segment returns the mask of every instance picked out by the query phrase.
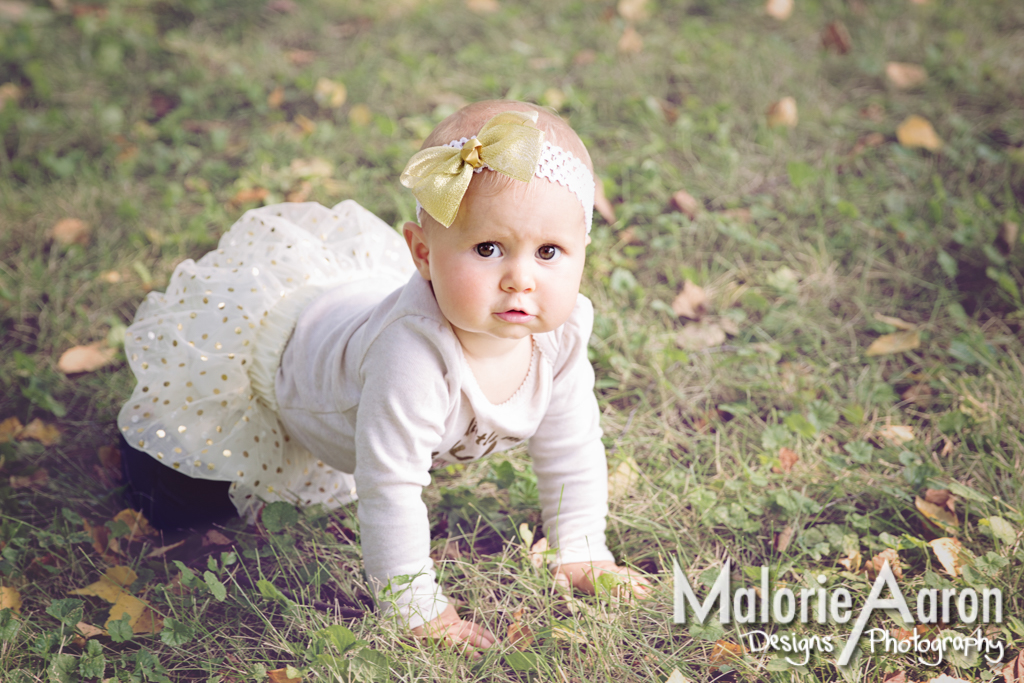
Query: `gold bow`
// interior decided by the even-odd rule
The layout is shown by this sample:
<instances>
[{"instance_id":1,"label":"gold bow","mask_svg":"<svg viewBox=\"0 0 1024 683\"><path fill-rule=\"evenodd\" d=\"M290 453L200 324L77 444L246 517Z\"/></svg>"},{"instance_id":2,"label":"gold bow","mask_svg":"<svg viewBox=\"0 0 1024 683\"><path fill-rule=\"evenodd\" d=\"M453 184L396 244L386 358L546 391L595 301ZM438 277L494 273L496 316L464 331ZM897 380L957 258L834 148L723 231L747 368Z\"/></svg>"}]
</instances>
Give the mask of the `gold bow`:
<instances>
[{"instance_id":1,"label":"gold bow","mask_svg":"<svg viewBox=\"0 0 1024 683\"><path fill-rule=\"evenodd\" d=\"M401 175L400 182L411 190L424 209L436 220L448 228L455 219L461 202L470 184L474 169L483 165L521 181L528 182L532 179L541 154L544 133L535 126L538 116L537 112L508 111L497 115L488 120L478 134L465 143L461 149L444 146L429 147L418 152L410 160Z\"/></svg>"}]
</instances>

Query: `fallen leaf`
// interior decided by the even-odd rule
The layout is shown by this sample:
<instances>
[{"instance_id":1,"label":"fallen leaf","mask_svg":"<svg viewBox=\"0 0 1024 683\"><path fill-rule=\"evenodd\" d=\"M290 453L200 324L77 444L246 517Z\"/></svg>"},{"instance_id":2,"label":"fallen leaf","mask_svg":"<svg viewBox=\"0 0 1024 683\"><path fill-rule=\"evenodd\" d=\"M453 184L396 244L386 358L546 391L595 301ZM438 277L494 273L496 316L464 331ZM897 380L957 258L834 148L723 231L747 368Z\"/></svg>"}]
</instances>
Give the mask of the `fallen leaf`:
<instances>
[{"instance_id":1,"label":"fallen leaf","mask_svg":"<svg viewBox=\"0 0 1024 683\"><path fill-rule=\"evenodd\" d=\"M12 489L34 488L38 489L45 485L49 480L49 476L48 471L44 468L40 468L29 476L10 476L10 485Z\"/></svg>"},{"instance_id":2,"label":"fallen leaf","mask_svg":"<svg viewBox=\"0 0 1024 683\"><path fill-rule=\"evenodd\" d=\"M726 341L726 333L720 326L714 323L700 322L685 325L676 336L675 341L680 348L693 351L720 346Z\"/></svg>"},{"instance_id":3,"label":"fallen leaf","mask_svg":"<svg viewBox=\"0 0 1024 683\"><path fill-rule=\"evenodd\" d=\"M878 122L883 121L885 113L881 105L877 103L871 103L860 110L859 115L863 118L871 121Z\"/></svg>"},{"instance_id":4,"label":"fallen leaf","mask_svg":"<svg viewBox=\"0 0 1024 683\"><path fill-rule=\"evenodd\" d=\"M534 538L534 534L528 523L524 522L518 526L519 533L525 547L531 546Z\"/></svg>"},{"instance_id":5,"label":"fallen leaf","mask_svg":"<svg viewBox=\"0 0 1024 683\"><path fill-rule=\"evenodd\" d=\"M546 537L544 537L535 542L530 548L529 557L530 562L533 567L539 569L547 562L545 554L548 549L548 542Z\"/></svg>"},{"instance_id":6,"label":"fallen leaf","mask_svg":"<svg viewBox=\"0 0 1024 683\"><path fill-rule=\"evenodd\" d=\"M721 211L718 215L732 219L740 223L750 223L752 220L752 214L750 209L746 208L734 208Z\"/></svg>"},{"instance_id":7,"label":"fallen leaf","mask_svg":"<svg viewBox=\"0 0 1024 683\"><path fill-rule=\"evenodd\" d=\"M316 131L317 126L316 122L301 114L299 114L294 117L293 121L299 128L301 132L307 135L311 134Z\"/></svg>"},{"instance_id":8,"label":"fallen leaf","mask_svg":"<svg viewBox=\"0 0 1024 683\"><path fill-rule=\"evenodd\" d=\"M594 205L601 217L610 225L616 222L615 212L613 206L604 193L603 183L599 178L595 185L595 194Z\"/></svg>"},{"instance_id":9,"label":"fallen leaf","mask_svg":"<svg viewBox=\"0 0 1024 683\"><path fill-rule=\"evenodd\" d=\"M317 157L312 157L307 159L301 158L290 161L289 169L292 174L299 178L305 179L326 178L332 176L334 168L332 164L323 158Z\"/></svg>"},{"instance_id":10,"label":"fallen leaf","mask_svg":"<svg viewBox=\"0 0 1024 683\"><path fill-rule=\"evenodd\" d=\"M925 69L918 65L909 63L895 62L887 62L885 71L886 76L892 85L899 89L908 89L913 88L926 82L928 77Z\"/></svg>"},{"instance_id":11,"label":"fallen leaf","mask_svg":"<svg viewBox=\"0 0 1024 683\"><path fill-rule=\"evenodd\" d=\"M115 447L107 445L108 446L100 446L97 450L97 457L103 467L115 470L120 471L121 467L121 458L119 449Z\"/></svg>"},{"instance_id":12,"label":"fallen leaf","mask_svg":"<svg viewBox=\"0 0 1024 683\"><path fill-rule=\"evenodd\" d=\"M930 405L932 398L932 388L926 384L917 384L908 388L901 394L901 398L906 401L924 408Z\"/></svg>"},{"instance_id":13,"label":"fallen leaf","mask_svg":"<svg viewBox=\"0 0 1024 683\"><path fill-rule=\"evenodd\" d=\"M136 597L124 591L118 595L111 608L105 626L109 629L111 622L120 621L124 614L128 614L131 628L134 634L149 634L158 633L162 628L162 619L154 614L146 601Z\"/></svg>"},{"instance_id":14,"label":"fallen leaf","mask_svg":"<svg viewBox=\"0 0 1024 683\"><path fill-rule=\"evenodd\" d=\"M83 526L85 531L92 538L94 550L101 555L105 553L109 546L109 530L104 525L94 526L87 520L83 520Z\"/></svg>"},{"instance_id":15,"label":"fallen leaf","mask_svg":"<svg viewBox=\"0 0 1024 683\"><path fill-rule=\"evenodd\" d=\"M920 147L934 152L942 149L943 143L928 120L918 115L911 115L904 120L897 129L897 138L901 145L910 148Z\"/></svg>"},{"instance_id":16,"label":"fallen leaf","mask_svg":"<svg viewBox=\"0 0 1024 683\"><path fill-rule=\"evenodd\" d=\"M639 471L637 463L633 457L629 456L618 464L608 477L608 495L609 499L614 499L622 497L629 493L639 481Z\"/></svg>"},{"instance_id":17,"label":"fallen leaf","mask_svg":"<svg viewBox=\"0 0 1024 683\"><path fill-rule=\"evenodd\" d=\"M348 116L350 123L356 126L363 127L370 125L373 120L373 113L369 106L360 102L350 108Z\"/></svg>"},{"instance_id":18,"label":"fallen leaf","mask_svg":"<svg viewBox=\"0 0 1024 683\"><path fill-rule=\"evenodd\" d=\"M619 0L617 6L617 10L620 16L627 21L634 22L638 22L647 18L647 0Z\"/></svg>"},{"instance_id":19,"label":"fallen leaf","mask_svg":"<svg viewBox=\"0 0 1024 683\"><path fill-rule=\"evenodd\" d=\"M76 628L86 639L91 638L106 635L106 631L100 628L84 622L80 622L76 624Z\"/></svg>"},{"instance_id":20,"label":"fallen leaf","mask_svg":"<svg viewBox=\"0 0 1024 683\"><path fill-rule=\"evenodd\" d=\"M286 201L297 203L305 202L308 198L312 191L313 187L312 183L308 181L301 181L297 187L289 192L286 196Z\"/></svg>"},{"instance_id":21,"label":"fallen leaf","mask_svg":"<svg viewBox=\"0 0 1024 683\"><path fill-rule=\"evenodd\" d=\"M781 447L779 450L780 466L772 470L782 473L788 473L792 470L794 466L799 460L798 454L794 451L785 447Z\"/></svg>"},{"instance_id":22,"label":"fallen leaf","mask_svg":"<svg viewBox=\"0 0 1024 683\"><path fill-rule=\"evenodd\" d=\"M0 610L10 608L14 614L20 614L22 603L20 593L16 588L0 586Z\"/></svg>"},{"instance_id":23,"label":"fallen leaf","mask_svg":"<svg viewBox=\"0 0 1024 683\"><path fill-rule=\"evenodd\" d=\"M204 547L212 545L231 545L232 543L231 539L226 536L222 533L214 529L210 529L203 537L202 544Z\"/></svg>"},{"instance_id":24,"label":"fallen leaf","mask_svg":"<svg viewBox=\"0 0 1024 683\"><path fill-rule=\"evenodd\" d=\"M567 640L582 645L588 645L589 643L588 639L584 635L564 626L554 626L551 631L552 636L556 639Z\"/></svg>"},{"instance_id":25,"label":"fallen leaf","mask_svg":"<svg viewBox=\"0 0 1024 683\"><path fill-rule=\"evenodd\" d=\"M944 525L958 526L959 523L956 515L945 508L927 501L919 497L915 497L915 507L927 518L931 521Z\"/></svg>"},{"instance_id":26,"label":"fallen leaf","mask_svg":"<svg viewBox=\"0 0 1024 683\"><path fill-rule=\"evenodd\" d=\"M698 200L684 190L680 189L672 194L671 200L673 205L681 212L688 216L691 220L694 219L702 207Z\"/></svg>"},{"instance_id":27,"label":"fallen leaf","mask_svg":"<svg viewBox=\"0 0 1024 683\"><path fill-rule=\"evenodd\" d=\"M859 571L863 561L859 548L848 552L846 557L839 560L838 563L849 571L855 573Z\"/></svg>"},{"instance_id":28,"label":"fallen leaf","mask_svg":"<svg viewBox=\"0 0 1024 683\"><path fill-rule=\"evenodd\" d=\"M746 652L745 648L741 645L723 640L718 640L715 644L709 661L713 664L720 663L740 657Z\"/></svg>"},{"instance_id":29,"label":"fallen leaf","mask_svg":"<svg viewBox=\"0 0 1024 683\"><path fill-rule=\"evenodd\" d=\"M293 49L286 52L286 57L291 64L295 66L304 66L312 63L316 59L317 55L315 52L299 49Z\"/></svg>"},{"instance_id":30,"label":"fallen leaf","mask_svg":"<svg viewBox=\"0 0 1024 683\"><path fill-rule=\"evenodd\" d=\"M672 302L671 309L677 316L684 317L694 320L699 320L707 311L707 304L705 292L703 288L688 280L685 281L682 289Z\"/></svg>"},{"instance_id":31,"label":"fallen leaf","mask_svg":"<svg viewBox=\"0 0 1024 683\"><path fill-rule=\"evenodd\" d=\"M617 49L620 54L636 54L642 51L644 43L642 36L631 26L627 26L625 29L618 42Z\"/></svg>"},{"instance_id":32,"label":"fallen leaf","mask_svg":"<svg viewBox=\"0 0 1024 683\"><path fill-rule=\"evenodd\" d=\"M849 32L843 23L838 20L829 24L825 29L822 35L822 44L825 49L833 51L841 55L847 54L852 48L852 43Z\"/></svg>"},{"instance_id":33,"label":"fallen leaf","mask_svg":"<svg viewBox=\"0 0 1024 683\"><path fill-rule=\"evenodd\" d=\"M288 671L290 667L283 668L269 671L266 672L270 683L300 683L302 679L298 677L293 678L288 676ZM469 0L472 2L475 0Z\"/></svg>"},{"instance_id":34,"label":"fallen leaf","mask_svg":"<svg viewBox=\"0 0 1024 683\"><path fill-rule=\"evenodd\" d=\"M15 22L19 21L26 15L29 10L29 4L15 0L0 0L0 19Z\"/></svg>"},{"instance_id":35,"label":"fallen leaf","mask_svg":"<svg viewBox=\"0 0 1024 683\"><path fill-rule=\"evenodd\" d=\"M466 0L466 7L472 12L476 14L483 15L496 13L501 9L498 0Z\"/></svg>"},{"instance_id":36,"label":"fallen leaf","mask_svg":"<svg viewBox=\"0 0 1024 683\"><path fill-rule=\"evenodd\" d=\"M969 681L959 678L952 677L947 674L942 674L938 676L930 679L926 683L970 683ZM924 4L924 0L910 0L916 4Z\"/></svg>"},{"instance_id":37,"label":"fallen leaf","mask_svg":"<svg viewBox=\"0 0 1024 683\"><path fill-rule=\"evenodd\" d=\"M782 553L788 548L795 534L795 530L792 526L788 525L775 535L775 546L778 552Z\"/></svg>"},{"instance_id":38,"label":"fallen leaf","mask_svg":"<svg viewBox=\"0 0 1024 683\"><path fill-rule=\"evenodd\" d=\"M796 101L793 97L787 96L771 105L767 111L767 123L771 128L784 127L792 128L796 126L798 122L798 113Z\"/></svg>"},{"instance_id":39,"label":"fallen leaf","mask_svg":"<svg viewBox=\"0 0 1024 683\"><path fill-rule=\"evenodd\" d=\"M91 230L89 224L77 218L65 218L58 221L49 229L49 236L56 242L64 246L75 244L79 244L84 245L88 244Z\"/></svg>"},{"instance_id":40,"label":"fallen leaf","mask_svg":"<svg viewBox=\"0 0 1024 683\"><path fill-rule=\"evenodd\" d=\"M521 623L524 608L520 607L513 612L512 617L512 622L508 625L507 632L507 641L521 651L526 651L536 638L530 628Z\"/></svg>"},{"instance_id":41,"label":"fallen leaf","mask_svg":"<svg viewBox=\"0 0 1024 683\"><path fill-rule=\"evenodd\" d=\"M284 100L284 89L280 86L276 86L269 94L267 98L267 104L269 108L274 109L280 108Z\"/></svg>"},{"instance_id":42,"label":"fallen leaf","mask_svg":"<svg viewBox=\"0 0 1024 683\"><path fill-rule=\"evenodd\" d=\"M22 96L22 90L14 83L9 82L0 85L0 110L2 112L8 102L19 102Z\"/></svg>"},{"instance_id":43,"label":"fallen leaf","mask_svg":"<svg viewBox=\"0 0 1024 683\"><path fill-rule=\"evenodd\" d=\"M880 133L874 132L865 135L859 138L850 152L848 156L855 156L867 149L877 147L885 142L885 137Z\"/></svg>"},{"instance_id":44,"label":"fallen leaf","mask_svg":"<svg viewBox=\"0 0 1024 683\"><path fill-rule=\"evenodd\" d=\"M72 374L90 372L97 370L111 363L116 355L116 349L107 347L105 342L95 342L90 344L75 346L63 352L58 361L57 368L65 374Z\"/></svg>"},{"instance_id":45,"label":"fallen leaf","mask_svg":"<svg viewBox=\"0 0 1024 683\"><path fill-rule=\"evenodd\" d=\"M290 14L295 12L298 8L297 3L292 0L271 0L266 5L267 9L273 11L285 14Z\"/></svg>"},{"instance_id":46,"label":"fallen leaf","mask_svg":"<svg viewBox=\"0 0 1024 683\"><path fill-rule=\"evenodd\" d=\"M343 83L331 80L321 76L315 84L314 93L314 100L321 106L327 108L339 108L345 103L347 96L347 89Z\"/></svg>"},{"instance_id":47,"label":"fallen leaf","mask_svg":"<svg viewBox=\"0 0 1024 683\"><path fill-rule=\"evenodd\" d=\"M901 425L884 425L878 429L878 435L898 445L914 440L913 426Z\"/></svg>"},{"instance_id":48,"label":"fallen leaf","mask_svg":"<svg viewBox=\"0 0 1024 683\"><path fill-rule=\"evenodd\" d=\"M873 315L874 319L880 322L893 326L900 330L911 331L917 329L917 325L905 321L899 318L888 316L875 312Z\"/></svg>"},{"instance_id":49,"label":"fallen leaf","mask_svg":"<svg viewBox=\"0 0 1024 683\"><path fill-rule=\"evenodd\" d=\"M21 441L32 439L37 441L46 446L51 446L59 442L61 437L61 433L55 425L44 423L40 418L35 418L27 425L15 436L16 440Z\"/></svg>"},{"instance_id":50,"label":"fallen leaf","mask_svg":"<svg viewBox=\"0 0 1024 683\"><path fill-rule=\"evenodd\" d=\"M793 10L794 4L793 0L767 0L765 7L765 11L768 15L777 20L783 21L789 18Z\"/></svg>"},{"instance_id":51,"label":"fallen leaf","mask_svg":"<svg viewBox=\"0 0 1024 683\"><path fill-rule=\"evenodd\" d=\"M121 281L122 277L120 273L114 269L110 271L105 271L99 275L99 279L103 281L111 284L115 284Z\"/></svg>"},{"instance_id":52,"label":"fallen leaf","mask_svg":"<svg viewBox=\"0 0 1024 683\"><path fill-rule=\"evenodd\" d=\"M244 204L255 202L261 202L269 196L269 191L261 187L240 190L231 198L230 203L236 206L240 206Z\"/></svg>"},{"instance_id":53,"label":"fallen leaf","mask_svg":"<svg viewBox=\"0 0 1024 683\"><path fill-rule=\"evenodd\" d=\"M952 512L952 507L949 507L954 503L955 498L949 490L941 490L926 488L924 494L924 500L932 504L942 507L948 507Z\"/></svg>"},{"instance_id":54,"label":"fallen leaf","mask_svg":"<svg viewBox=\"0 0 1024 683\"><path fill-rule=\"evenodd\" d=\"M159 547L152 550L146 556L147 559L159 558L164 556L169 552L181 546L185 543L184 539L180 541L172 544Z\"/></svg>"},{"instance_id":55,"label":"fallen leaf","mask_svg":"<svg viewBox=\"0 0 1024 683\"><path fill-rule=\"evenodd\" d=\"M681 672L677 669L674 669L664 683L692 683L690 680L683 676Z\"/></svg>"},{"instance_id":56,"label":"fallen leaf","mask_svg":"<svg viewBox=\"0 0 1024 683\"><path fill-rule=\"evenodd\" d=\"M936 556L946 573L954 577L960 575L962 571L959 556L962 546L957 539L949 537L937 538L929 542Z\"/></svg>"},{"instance_id":57,"label":"fallen leaf","mask_svg":"<svg viewBox=\"0 0 1024 683\"><path fill-rule=\"evenodd\" d=\"M9 442L17 436L24 428L20 420L16 417L12 416L0 422L0 444Z\"/></svg>"},{"instance_id":58,"label":"fallen leaf","mask_svg":"<svg viewBox=\"0 0 1024 683\"><path fill-rule=\"evenodd\" d=\"M563 91L557 88L547 88L541 96L541 103L557 111L563 108L567 98Z\"/></svg>"},{"instance_id":59,"label":"fallen leaf","mask_svg":"<svg viewBox=\"0 0 1024 683\"><path fill-rule=\"evenodd\" d=\"M116 566L108 569L99 580L85 587L69 591L69 594L93 596L99 597L111 603L116 603L121 594L127 594L127 588L138 578L136 573L128 566Z\"/></svg>"},{"instance_id":60,"label":"fallen leaf","mask_svg":"<svg viewBox=\"0 0 1024 683\"><path fill-rule=\"evenodd\" d=\"M910 331L902 331L884 335L874 340L864 354L868 356L875 356L893 354L915 349L920 346L920 335L918 331L914 330Z\"/></svg>"},{"instance_id":61,"label":"fallen leaf","mask_svg":"<svg viewBox=\"0 0 1024 683\"><path fill-rule=\"evenodd\" d=\"M1003 668L1001 672L1004 678L1005 683L1024 683L1024 649L1022 649L1015 658L1011 659Z\"/></svg>"},{"instance_id":62,"label":"fallen leaf","mask_svg":"<svg viewBox=\"0 0 1024 683\"><path fill-rule=\"evenodd\" d=\"M585 66L594 63L597 58L597 52L591 49L583 49L573 57L573 64L577 66Z\"/></svg>"},{"instance_id":63,"label":"fallen leaf","mask_svg":"<svg viewBox=\"0 0 1024 683\"><path fill-rule=\"evenodd\" d=\"M899 579L902 578L902 568L898 554L895 549L889 548L876 555L870 560L864 564L863 570L868 576L872 580L876 577L886 562L888 562L895 578Z\"/></svg>"},{"instance_id":64,"label":"fallen leaf","mask_svg":"<svg viewBox=\"0 0 1024 683\"><path fill-rule=\"evenodd\" d=\"M150 525L142 512L127 508L119 512L114 516L113 520L123 522L130 528L130 533L126 538L130 541L135 541L140 540L146 536L155 534L156 532Z\"/></svg>"},{"instance_id":65,"label":"fallen leaf","mask_svg":"<svg viewBox=\"0 0 1024 683\"><path fill-rule=\"evenodd\" d=\"M1019 229L1018 223L1007 221L1003 224L997 237L996 244L1000 251L1005 255L1009 255L1013 250L1018 241Z\"/></svg>"}]
</instances>

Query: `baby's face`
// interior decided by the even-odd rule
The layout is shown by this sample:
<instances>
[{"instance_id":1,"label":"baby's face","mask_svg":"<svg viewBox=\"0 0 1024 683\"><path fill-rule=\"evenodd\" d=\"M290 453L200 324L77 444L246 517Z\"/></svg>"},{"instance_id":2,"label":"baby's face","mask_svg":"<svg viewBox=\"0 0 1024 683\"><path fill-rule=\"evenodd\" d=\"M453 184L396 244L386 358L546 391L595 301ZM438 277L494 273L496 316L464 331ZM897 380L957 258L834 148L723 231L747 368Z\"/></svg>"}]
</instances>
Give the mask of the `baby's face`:
<instances>
[{"instance_id":1,"label":"baby's face","mask_svg":"<svg viewBox=\"0 0 1024 683\"><path fill-rule=\"evenodd\" d=\"M456 332L464 348L485 353L490 349L499 350L505 342L556 329L567 320L575 305L584 266L587 239L582 206L576 196L563 187L535 177L523 193L508 190L477 192L472 186L464 198L455 221L448 229L436 223L418 231L426 248L418 250L407 226L407 238L421 274L431 282L439 307Z\"/></svg>"}]
</instances>

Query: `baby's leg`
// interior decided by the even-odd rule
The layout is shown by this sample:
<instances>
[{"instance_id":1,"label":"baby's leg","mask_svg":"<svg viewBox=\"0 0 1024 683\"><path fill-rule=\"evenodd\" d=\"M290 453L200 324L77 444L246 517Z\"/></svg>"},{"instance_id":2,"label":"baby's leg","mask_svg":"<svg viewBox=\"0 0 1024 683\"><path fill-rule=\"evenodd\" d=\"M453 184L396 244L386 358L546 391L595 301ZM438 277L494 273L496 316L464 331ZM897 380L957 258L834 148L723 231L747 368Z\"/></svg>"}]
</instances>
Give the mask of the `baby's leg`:
<instances>
[{"instance_id":1,"label":"baby's leg","mask_svg":"<svg viewBox=\"0 0 1024 683\"><path fill-rule=\"evenodd\" d=\"M229 496L230 482L198 479L187 476L164 465L148 454L131 447L122 436L120 445L122 470L127 487L126 497L133 508L141 511L153 527L163 530L183 529L227 520L237 515Z\"/></svg>"}]
</instances>

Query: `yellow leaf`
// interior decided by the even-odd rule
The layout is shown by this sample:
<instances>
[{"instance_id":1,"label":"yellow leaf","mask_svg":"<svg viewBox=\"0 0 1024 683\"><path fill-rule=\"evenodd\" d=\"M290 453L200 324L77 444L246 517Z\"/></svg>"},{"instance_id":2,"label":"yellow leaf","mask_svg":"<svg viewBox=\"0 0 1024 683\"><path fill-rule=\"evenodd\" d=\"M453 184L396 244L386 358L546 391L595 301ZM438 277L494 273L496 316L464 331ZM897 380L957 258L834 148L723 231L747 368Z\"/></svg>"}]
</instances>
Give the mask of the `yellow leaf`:
<instances>
[{"instance_id":1,"label":"yellow leaf","mask_svg":"<svg viewBox=\"0 0 1024 683\"><path fill-rule=\"evenodd\" d=\"M50 446L60 442L61 432L53 425L47 424L38 418L35 418L18 433L15 438L19 441L30 439L36 440L45 446Z\"/></svg>"},{"instance_id":2,"label":"yellow leaf","mask_svg":"<svg viewBox=\"0 0 1024 683\"><path fill-rule=\"evenodd\" d=\"M322 77L317 80L314 91L314 100L321 106L327 108L339 108L345 103L347 96L347 90L344 84Z\"/></svg>"},{"instance_id":3,"label":"yellow leaf","mask_svg":"<svg viewBox=\"0 0 1024 683\"><path fill-rule=\"evenodd\" d=\"M911 115L904 120L897 129L897 138L900 144L907 148L921 147L933 152L942 149L943 143L928 120L918 115Z\"/></svg>"},{"instance_id":4,"label":"yellow leaf","mask_svg":"<svg viewBox=\"0 0 1024 683\"><path fill-rule=\"evenodd\" d=\"M913 427L904 425L884 425L878 429L878 434L882 437L893 442L898 445L914 440Z\"/></svg>"},{"instance_id":5,"label":"yellow leaf","mask_svg":"<svg viewBox=\"0 0 1024 683\"><path fill-rule=\"evenodd\" d=\"M82 220L74 218L65 218L58 221L49 231L50 237L59 244L66 246L76 243L84 245L88 243L90 232L90 226Z\"/></svg>"},{"instance_id":6,"label":"yellow leaf","mask_svg":"<svg viewBox=\"0 0 1024 683\"><path fill-rule=\"evenodd\" d=\"M112 606L105 626L109 629L111 622L121 620L124 614L129 614L129 623L132 629L133 633L140 634L158 633L162 628L162 620L152 612L147 602L123 591L117 597Z\"/></svg>"},{"instance_id":7,"label":"yellow leaf","mask_svg":"<svg viewBox=\"0 0 1024 683\"><path fill-rule=\"evenodd\" d=\"M351 107L348 116L350 123L356 126L363 127L368 126L373 120L372 110L365 104L360 103Z\"/></svg>"},{"instance_id":8,"label":"yellow leaf","mask_svg":"<svg viewBox=\"0 0 1024 683\"><path fill-rule=\"evenodd\" d=\"M557 111L562 108L566 101L566 96L560 89L554 88L547 88L541 96L541 103Z\"/></svg>"},{"instance_id":9,"label":"yellow leaf","mask_svg":"<svg viewBox=\"0 0 1024 683\"><path fill-rule=\"evenodd\" d=\"M519 525L519 533L525 547L529 547L533 544L534 534L528 523L524 522Z\"/></svg>"},{"instance_id":10,"label":"yellow leaf","mask_svg":"<svg viewBox=\"0 0 1024 683\"><path fill-rule=\"evenodd\" d=\"M794 0L767 0L765 7L765 12L770 16L780 21L788 19L793 11L794 4Z\"/></svg>"},{"instance_id":11,"label":"yellow leaf","mask_svg":"<svg viewBox=\"0 0 1024 683\"><path fill-rule=\"evenodd\" d=\"M694 320L698 320L707 312L706 297L704 289L688 280L684 282L683 288L672 302L671 306L672 310L677 316L689 318Z\"/></svg>"},{"instance_id":12,"label":"yellow leaf","mask_svg":"<svg viewBox=\"0 0 1024 683\"><path fill-rule=\"evenodd\" d=\"M929 542L938 560L946 572L954 577L960 575L962 571L959 555L962 548L961 544L956 538L944 537L935 539Z\"/></svg>"},{"instance_id":13,"label":"yellow leaf","mask_svg":"<svg viewBox=\"0 0 1024 683\"><path fill-rule=\"evenodd\" d=\"M620 54L636 54L642 51L644 44L642 36L631 26L627 26L625 29L618 42L617 48Z\"/></svg>"},{"instance_id":14,"label":"yellow leaf","mask_svg":"<svg viewBox=\"0 0 1024 683\"><path fill-rule=\"evenodd\" d=\"M770 106L767 112L767 123L771 128L783 127L794 128L798 123L798 111L797 104L794 98L790 96L785 96Z\"/></svg>"},{"instance_id":15,"label":"yellow leaf","mask_svg":"<svg viewBox=\"0 0 1024 683\"><path fill-rule=\"evenodd\" d=\"M63 353L57 363L58 370L66 374L92 372L109 364L116 354L116 350L105 346L105 342L95 342L88 345L81 345L70 348Z\"/></svg>"},{"instance_id":16,"label":"yellow leaf","mask_svg":"<svg viewBox=\"0 0 1024 683\"><path fill-rule=\"evenodd\" d=\"M868 356L877 356L898 353L918 348L920 345L920 333L916 330L909 330L883 335L875 340L868 348L865 353Z\"/></svg>"},{"instance_id":17,"label":"yellow leaf","mask_svg":"<svg viewBox=\"0 0 1024 683\"><path fill-rule=\"evenodd\" d=\"M302 677L294 677L296 678L289 677L289 669L292 667L287 667L279 669L267 671L268 680L272 683L300 683Z\"/></svg>"},{"instance_id":18,"label":"yellow leaf","mask_svg":"<svg viewBox=\"0 0 1024 683\"><path fill-rule=\"evenodd\" d=\"M482 15L495 13L501 9L498 0L466 0L467 9L474 13Z\"/></svg>"},{"instance_id":19,"label":"yellow leaf","mask_svg":"<svg viewBox=\"0 0 1024 683\"><path fill-rule=\"evenodd\" d=\"M151 527L148 521L141 512L130 509L124 509L116 514L113 519L115 521L122 521L129 527L130 532L126 539L133 541L139 540L146 536L156 534L155 530Z\"/></svg>"},{"instance_id":20,"label":"yellow leaf","mask_svg":"<svg viewBox=\"0 0 1024 683\"><path fill-rule=\"evenodd\" d=\"M513 621L508 625L507 632L507 640L519 650L523 651L527 650L536 638L529 627L521 623L523 612L521 607L513 612Z\"/></svg>"},{"instance_id":21,"label":"yellow leaf","mask_svg":"<svg viewBox=\"0 0 1024 683\"><path fill-rule=\"evenodd\" d=\"M742 645L736 644L729 641L722 640L718 640L715 644L709 661L713 664L737 658L743 655L746 650Z\"/></svg>"},{"instance_id":22,"label":"yellow leaf","mask_svg":"<svg viewBox=\"0 0 1024 683\"><path fill-rule=\"evenodd\" d=\"M0 610L10 608L14 614L20 614L22 603L20 593L16 588L0 586Z\"/></svg>"},{"instance_id":23,"label":"yellow leaf","mask_svg":"<svg viewBox=\"0 0 1024 683\"><path fill-rule=\"evenodd\" d=\"M903 89L909 89L917 86L923 83L927 80L927 73L924 68L916 64L896 62L888 62L886 65L886 75L889 80L896 88Z\"/></svg>"},{"instance_id":24,"label":"yellow leaf","mask_svg":"<svg viewBox=\"0 0 1024 683\"><path fill-rule=\"evenodd\" d=\"M617 10L620 16L627 21L634 22L641 21L647 17L647 7L646 9L647 0L619 0L617 6Z\"/></svg>"},{"instance_id":25,"label":"yellow leaf","mask_svg":"<svg viewBox=\"0 0 1024 683\"><path fill-rule=\"evenodd\" d=\"M863 559L859 549L848 551L846 557L838 561L840 565L841 565L849 571L854 573L858 572L861 566Z\"/></svg>"},{"instance_id":26,"label":"yellow leaf","mask_svg":"<svg viewBox=\"0 0 1024 683\"><path fill-rule=\"evenodd\" d=\"M629 456L617 465L617 466L609 476L608 483L608 491L609 499L615 499L626 495L629 491L633 489L639 479L639 472L637 464L633 457Z\"/></svg>"},{"instance_id":27,"label":"yellow leaf","mask_svg":"<svg viewBox=\"0 0 1024 683\"><path fill-rule=\"evenodd\" d=\"M0 444L9 442L19 434L24 428L22 424L18 418L12 416L0 422Z\"/></svg>"},{"instance_id":28,"label":"yellow leaf","mask_svg":"<svg viewBox=\"0 0 1024 683\"><path fill-rule=\"evenodd\" d=\"M103 281L111 284L115 284L121 282L122 278L121 274L115 270L107 271L100 274L99 279Z\"/></svg>"},{"instance_id":29,"label":"yellow leaf","mask_svg":"<svg viewBox=\"0 0 1024 683\"><path fill-rule=\"evenodd\" d=\"M127 593L126 589L138 578L136 573L130 568L126 566L116 566L107 570L102 578L88 586L70 591L71 594L93 596L99 597L114 604L121 595Z\"/></svg>"},{"instance_id":30,"label":"yellow leaf","mask_svg":"<svg viewBox=\"0 0 1024 683\"><path fill-rule=\"evenodd\" d=\"M873 315L874 319L897 328L901 330L910 331L917 329L917 325L905 321L899 318L888 316L875 312Z\"/></svg>"},{"instance_id":31,"label":"yellow leaf","mask_svg":"<svg viewBox=\"0 0 1024 683\"><path fill-rule=\"evenodd\" d=\"M302 133L309 135L316 131L317 126L316 122L301 114L299 114L294 117L294 122L299 128Z\"/></svg>"},{"instance_id":32,"label":"yellow leaf","mask_svg":"<svg viewBox=\"0 0 1024 683\"><path fill-rule=\"evenodd\" d=\"M919 497L915 497L915 506L925 517L932 521L947 525L958 526L959 522L955 514L944 508L923 499Z\"/></svg>"}]
</instances>

